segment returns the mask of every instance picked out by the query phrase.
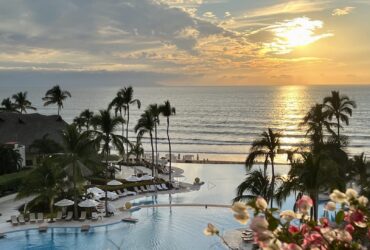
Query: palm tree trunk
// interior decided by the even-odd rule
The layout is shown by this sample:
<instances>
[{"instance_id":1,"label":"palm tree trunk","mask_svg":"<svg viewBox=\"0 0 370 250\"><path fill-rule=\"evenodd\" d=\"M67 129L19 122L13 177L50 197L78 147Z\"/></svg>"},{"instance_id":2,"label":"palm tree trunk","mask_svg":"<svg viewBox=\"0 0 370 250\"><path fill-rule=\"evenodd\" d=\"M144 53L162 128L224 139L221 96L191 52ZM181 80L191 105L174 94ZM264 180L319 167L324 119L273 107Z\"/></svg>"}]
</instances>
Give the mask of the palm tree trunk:
<instances>
[{"instance_id":1,"label":"palm tree trunk","mask_svg":"<svg viewBox=\"0 0 370 250\"><path fill-rule=\"evenodd\" d=\"M338 135L337 142L340 147L340 123L339 116L337 116L337 137Z\"/></svg>"},{"instance_id":2,"label":"palm tree trunk","mask_svg":"<svg viewBox=\"0 0 370 250\"><path fill-rule=\"evenodd\" d=\"M49 207L51 219L52 222L53 220L53 209L54 199L54 195L50 200Z\"/></svg>"},{"instance_id":3,"label":"palm tree trunk","mask_svg":"<svg viewBox=\"0 0 370 250\"><path fill-rule=\"evenodd\" d=\"M108 166L109 150L109 138L108 141L106 143L106 170L105 179L105 183L106 185L108 181L107 177L108 171ZM110 216L108 214L108 205L107 192L107 188L105 188L105 207L106 217ZM109 136L110 135L106 136L109 137Z\"/></svg>"},{"instance_id":4,"label":"palm tree trunk","mask_svg":"<svg viewBox=\"0 0 370 250\"><path fill-rule=\"evenodd\" d=\"M157 138L158 140L157 135L157 123L155 123L155 152L156 162L156 166L158 166L158 155L157 142Z\"/></svg>"},{"instance_id":5,"label":"palm tree trunk","mask_svg":"<svg viewBox=\"0 0 370 250\"><path fill-rule=\"evenodd\" d=\"M269 158L271 158L271 168L272 172L271 187L270 197L271 199L270 207L273 208L274 189L275 179L275 175L274 162L274 158L273 156Z\"/></svg>"},{"instance_id":6,"label":"palm tree trunk","mask_svg":"<svg viewBox=\"0 0 370 250\"><path fill-rule=\"evenodd\" d=\"M73 171L73 179L74 195L74 219L76 219L77 221L78 215L77 198L77 192L76 183L76 179L75 160L73 160L73 167L72 165Z\"/></svg>"},{"instance_id":7,"label":"palm tree trunk","mask_svg":"<svg viewBox=\"0 0 370 250\"><path fill-rule=\"evenodd\" d=\"M123 138L125 134L124 131L124 127L125 127L123 123L122 124L122 136ZM122 112L120 110L120 116L122 119L123 120ZM123 148L122 157L125 153L125 151ZM129 157L127 156L126 156L127 158Z\"/></svg>"},{"instance_id":8,"label":"palm tree trunk","mask_svg":"<svg viewBox=\"0 0 370 250\"><path fill-rule=\"evenodd\" d=\"M128 137L128 133L129 119L130 115L129 110L129 104L127 104L127 116L126 131L126 153L127 151L126 156L126 158L127 166L129 162L128 155L129 151L128 153L128 141L129 141Z\"/></svg>"},{"instance_id":9,"label":"palm tree trunk","mask_svg":"<svg viewBox=\"0 0 370 250\"><path fill-rule=\"evenodd\" d=\"M167 117L167 136L169 148L169 164L170 162L169 167L169 182L171 186L172 183L172 162L171 155L172 157L171 147L171 143L169 133L169 117Z\"/></svg>"},{"instance_id":10,"label":"palm tree trunk","mask_svg":"<svg viewBox=\"0 0 370 250\"><path fill-rule=\"evenodd\" d=\"M60 113L60 106L58 104L58 113L57 114L59 119Z\"/></svg>"},{"instance_id":11,"label":"palm tree trunk","mask_svg":"<svg viewBox=\"0 0 370 250\"><path fill-rule=\"evenodd\" d=\"M152 133L150 130L150 139L151 143L152 155L152 175L154 178L154 174L155 170L154 172L155 167L154 160L154 154L153 139Z\"/></svg>"}]
</instances>

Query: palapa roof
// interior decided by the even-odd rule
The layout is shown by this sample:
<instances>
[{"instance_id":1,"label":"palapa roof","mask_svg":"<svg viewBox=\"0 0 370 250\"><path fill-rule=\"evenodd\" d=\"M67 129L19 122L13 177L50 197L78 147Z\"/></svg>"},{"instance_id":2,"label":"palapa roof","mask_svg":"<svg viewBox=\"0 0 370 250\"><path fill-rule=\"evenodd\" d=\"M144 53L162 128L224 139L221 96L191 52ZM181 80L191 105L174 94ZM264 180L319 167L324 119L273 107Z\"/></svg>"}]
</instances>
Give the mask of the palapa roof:
<instances>
[{"instance_id":1,"label":"palapa roof","mask_svg":"<svg viewBox=\"0 0 370 250\"><path fill-rule=\"evenodd\" d=\"M63 119L58 119L58 115L43 115L36 113L27 114L23 114L8 112L2 112L0 115L0 144L4 144L10 142L17 142L18 144L25 145L27 149L36 139L40 139L46 134L48 134L48 138L53 140L59 143L62 143L61 131L66 127L67 123Z\"/></svg>"}]
</instances>

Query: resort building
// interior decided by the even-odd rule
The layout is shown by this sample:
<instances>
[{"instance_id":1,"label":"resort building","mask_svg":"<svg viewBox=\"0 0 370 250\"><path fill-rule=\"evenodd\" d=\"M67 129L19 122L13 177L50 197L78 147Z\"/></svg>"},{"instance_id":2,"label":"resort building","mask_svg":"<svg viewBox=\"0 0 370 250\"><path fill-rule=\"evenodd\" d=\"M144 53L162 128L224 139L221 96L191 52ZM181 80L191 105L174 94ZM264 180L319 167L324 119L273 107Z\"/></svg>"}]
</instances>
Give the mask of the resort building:
<instances>
[{"instance_id":1,"label":"resort building","mask_svg":"<svg viewBox=\"0 0 370 250\"><path fill-rule=\"evenodd\" d=\"M30 149L30 145L37 139L42 139L46 135L48 135L48 139L51 139L58 143L62 143L61 131L66 127L67 123L61 119L56 115L42 115L37 113L27 114L23 114L8 112L0 113L0 144L8 144L9 142L22 151L23 149L25 159L24 163L28 166L34 165L36 158L36 153Z\"/></svg>"}]
</instances>

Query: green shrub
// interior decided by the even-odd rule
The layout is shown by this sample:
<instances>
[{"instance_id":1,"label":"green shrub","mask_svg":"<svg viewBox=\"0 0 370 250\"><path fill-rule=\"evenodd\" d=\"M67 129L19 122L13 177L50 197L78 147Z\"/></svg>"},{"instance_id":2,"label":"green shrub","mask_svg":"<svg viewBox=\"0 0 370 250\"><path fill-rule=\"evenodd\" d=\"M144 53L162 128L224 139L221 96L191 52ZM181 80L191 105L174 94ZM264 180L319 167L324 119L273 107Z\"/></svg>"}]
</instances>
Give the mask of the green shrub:
<instances>
[{"instance_id":1,"label":"green shrub","mask_svg":"<svg viewBox=\"0 0 370 250\"><path fill-rule=\"evenodd\" d=\"M1 196L8 193L17 192L19 188L22 183L23 179L29 172L29 170L26 170L22 171L14 173L2 175L0 177L0 196Z\"/></svg>"}]
</instances>

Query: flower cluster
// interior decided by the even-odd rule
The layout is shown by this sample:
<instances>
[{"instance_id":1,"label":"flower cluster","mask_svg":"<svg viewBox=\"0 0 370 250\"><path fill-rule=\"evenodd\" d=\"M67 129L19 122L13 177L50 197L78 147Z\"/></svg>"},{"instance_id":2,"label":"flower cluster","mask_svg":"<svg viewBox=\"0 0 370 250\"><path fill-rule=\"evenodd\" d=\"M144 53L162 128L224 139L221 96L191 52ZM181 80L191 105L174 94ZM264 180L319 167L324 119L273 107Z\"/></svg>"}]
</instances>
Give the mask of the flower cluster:
<instances>
[{"instance_id":1,"label":"flower cluster","mask_svg":"<svg viewBox=\"0 0 370 250\"><path fill-rule=\"evenodd\" d=\"M260 205L265 203L260 198L255 201L248 204L255 211L255 215L251 222L250 227L254 233L255 243L262 249L304 250L309 249L325 250L334 249L370 249L370 215L368 207L368 199L363 196L359 196L356 191L352 189L348 189L345 193L335 190L330 196L331 201L326 204L325 209L325 215L333 214L331 222L327 217L320 218L316 223L310 215L310 211L313 205L313 200L308 196L303 195L296 205L299 211L298 213L290 210L283 211L279 213L277 209L267 209L267 205Z\"/></svg>"}]
</instances>

